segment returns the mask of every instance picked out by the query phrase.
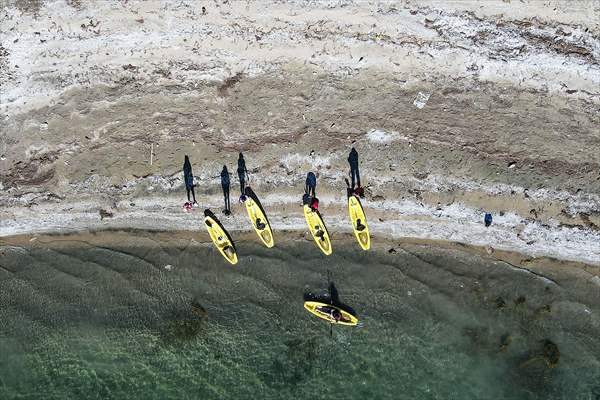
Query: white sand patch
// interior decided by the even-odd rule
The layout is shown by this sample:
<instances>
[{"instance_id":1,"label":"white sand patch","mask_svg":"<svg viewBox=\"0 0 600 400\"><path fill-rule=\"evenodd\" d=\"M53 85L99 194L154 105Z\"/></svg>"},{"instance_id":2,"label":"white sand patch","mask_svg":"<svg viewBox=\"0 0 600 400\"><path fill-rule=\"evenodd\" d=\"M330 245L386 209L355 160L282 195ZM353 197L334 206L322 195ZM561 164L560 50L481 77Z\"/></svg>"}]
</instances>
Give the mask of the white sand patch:
<instances>
[{"instance_id":1,"label":"white sand patch","mask_svg":"<svg viewBox=\"0 0 600 400\"><path fill-rule=\"evenodd\" d=\"M397 135L394 133L389 133L383 130L378 129L374 129L370 131L369 131L366 136L368 140L374 143L389 143L393 141Z\"/></svg>"}]
</instances>

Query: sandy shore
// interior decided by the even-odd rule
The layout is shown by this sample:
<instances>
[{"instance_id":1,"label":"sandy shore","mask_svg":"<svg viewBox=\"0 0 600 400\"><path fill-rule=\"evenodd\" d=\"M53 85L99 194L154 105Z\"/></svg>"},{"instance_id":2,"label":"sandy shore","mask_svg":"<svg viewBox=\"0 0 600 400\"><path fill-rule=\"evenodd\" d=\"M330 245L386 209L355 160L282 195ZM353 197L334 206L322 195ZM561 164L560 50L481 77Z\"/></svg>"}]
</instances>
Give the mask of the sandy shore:
<instances>
[{"instance_id":1,"label":"sandy shore","mask_svg":"<svg viewBox=\"0 0 600 400\"><path fill-rule=\"evenodd\" d=\"M432 5L428 2L371 3L367 2L262 3L132 2L31 2L5 6L0 13L0 82L3 86L0 101L0 236L102 229L200 230L199 219L180 210L184 200L181 167L184 154L191 155L201 207L220 208L218 173L224 163L233 171L238 150L245 153L253 185L259 193L276 230L304 230L304 224L298 203L306 171L317 171L323 212L334 236L349 234L345 205L346 158L351 145L360 152L362 180L367 190L365 204L373 233L380 238L442 240L523 253L526 257L548 257L600 265L600 175L599 136L600 32L594 17L599 12L595 2L487 2L485 8L468 1ZM223 223L233 231L249 229L242 209ZM494 224L486 230L482 219L485 211L493 212Z\"/></svg>"}]
</instances>

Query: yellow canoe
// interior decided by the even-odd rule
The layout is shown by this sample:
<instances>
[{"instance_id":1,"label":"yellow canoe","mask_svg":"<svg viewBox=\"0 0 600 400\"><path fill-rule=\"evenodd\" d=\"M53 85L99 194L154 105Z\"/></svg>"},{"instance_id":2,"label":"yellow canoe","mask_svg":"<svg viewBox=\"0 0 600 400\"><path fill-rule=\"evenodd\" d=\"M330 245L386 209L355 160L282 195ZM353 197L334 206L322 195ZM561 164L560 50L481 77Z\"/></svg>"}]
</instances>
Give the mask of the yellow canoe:
<instances>
[{"instance_id":1,"label":"yellow canoe","mask_svg":"<svg viewBox=\"0 0 600 400\"><path fill-rule=\"evenodd\" d=\"M219 251L229 263L234 264L238 262L235 246L230 236L217 218L205 211L205 215L204 222L208 232L213 242Z\"/></svg>"},{"instance_id":2,"label":"yellow canoe","mask_svg":"<svg viewBox=\"0 0 600 400\"><path fill-rule=\"evenodd\" d=\"M247 196L245 202L246 209L251 222L255 230L259 237L262 241L268 248L272 248L274 245L274 240L272 230L269 222L265 214L259 205L249 196Z\"/></svg>"},{"instance_id":3,"label":"yellow canoe","mask_svg":"<svg viewBox=\"0 0 600 400\"><path fill-rule=\"evenodd\" d=\"M313 211L308 205L304 205L304 213L307 224L312 235L317 245L322 251L326 255L332 254L332 248L330 238L327 230L321 216L318 211Z\"/></svg>"},{"instance_id":4,"label":"yellow canoe","mask_svg":"<svg viewBox=\"0 0 600 400\"><path fill-rule=\"evenodd\" d=\"M357 317L342 309L336 306L325 303L314 301L304 301L304 308L314 315L331 323L336 324L349 326L353 326L357 325L358 321ZM341 317L337 320L333 317L332 312L333 310L337 310L340 314Z\"/></svg>"},{"instance_id":5,"label":"yellow canoe","mask_svg":"<svg viewBox=\"0 0 600 400\"><path fill-rule=\"evenodd\" d=\"M368 226L365 214L359 199L355 195L348 197L348 207L350 218L354 233L361 247L365 250L370 250L370 238Z\"/></svg>"}]
</instances>

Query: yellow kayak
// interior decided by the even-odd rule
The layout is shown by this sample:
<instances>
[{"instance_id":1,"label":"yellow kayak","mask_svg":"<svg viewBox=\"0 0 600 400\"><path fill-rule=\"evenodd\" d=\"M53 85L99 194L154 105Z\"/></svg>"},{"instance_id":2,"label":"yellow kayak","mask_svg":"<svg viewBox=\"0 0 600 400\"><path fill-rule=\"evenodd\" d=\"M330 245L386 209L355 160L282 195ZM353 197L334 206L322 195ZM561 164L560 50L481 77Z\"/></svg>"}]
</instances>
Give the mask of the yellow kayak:
<instances>
[{"instance_id":1,"label":"yellow kayak","mask_svg":"<svg viewBox=\"0 0 600 400\"><path fill-rule=\"evenodd\" d=\"M205 215L204 222L208 232L213 242L219 251L229 263L234 264L238 262L235 246L229 234L210 210L206 210Z\"/></svg>"},{"instance_id":2,"label":"yellow kayak","mask_svg":"<svg viewBox=\"0 0 600 400\"><path fill-rule=\"evenodd\" d=\"M354 233L361 247L365 250L370 250L370 238L368 226L365 214L359 199L353 195L348 198L348 207L350 218Z\"/></svg>"},{"instance_id":3,"label":"yellow kayak","mask_svg":"<svg viewBox=\"0 0 600 400\"><path fill-rule=\"evenodd\" d=\"M247 196L245 202L246 209L251 222L255 230L259 237L262 241L268 248L272 248L274 245L274 240L272 230L269 222L265 214L259 205L249 196Z\"/></svg>"},{"instance_id":4,"label":"yellow kayak","mask_svg":"<svg viewBox=\"0 0 600 400\"><path fill-rule=\"evenodd\" d=\"M332 250L331 243L328 232L322 219L318 211L313 211L308 205L304 205L304 215L310 231L318 247L322 250L325 255L329 255L332 254Z\"/></svg>"},{"instance_id":5,"label":"yellow kayak","mask_svg":"<svg viewBox=\"0 0 600 400\"><path fill-rule=\"evenodd\" d=\"M304 308L314 315L331 323L334 324L353 326L357 325L358 321L357 317L342 309L336 306L325 303L314 301L304 301ZM337 311L339 317L337 320L334 316Z\"/></svg>"}]
</instances>

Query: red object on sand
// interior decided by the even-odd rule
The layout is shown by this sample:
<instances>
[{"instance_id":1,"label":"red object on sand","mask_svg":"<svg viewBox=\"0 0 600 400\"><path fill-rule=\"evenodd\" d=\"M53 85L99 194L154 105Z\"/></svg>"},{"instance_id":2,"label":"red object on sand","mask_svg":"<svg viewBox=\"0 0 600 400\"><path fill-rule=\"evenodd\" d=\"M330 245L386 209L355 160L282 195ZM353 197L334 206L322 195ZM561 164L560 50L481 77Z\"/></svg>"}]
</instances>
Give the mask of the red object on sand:
<instances>
[{"instance_id":1,"label":"red object on sand","mask_svg":"<svg viewBox=\"0 0 600 400\"><path fill-rule=\"evenodd\" d=\"M311 208L317 210L319 205L319 200L317 198L313 198L312 202L311 203Z\"/></svg>"},{"instance_id":2,"label":"red object on sand","mask_svg":"<svg viewBox=\"0 0 600 400\"><path fill-rule=\"evenodd\" d=\"M193 206L191 202L185 202L183 206L184 210L188 212L191 211Z\"/></svg>"}]
</instances>

